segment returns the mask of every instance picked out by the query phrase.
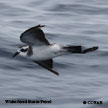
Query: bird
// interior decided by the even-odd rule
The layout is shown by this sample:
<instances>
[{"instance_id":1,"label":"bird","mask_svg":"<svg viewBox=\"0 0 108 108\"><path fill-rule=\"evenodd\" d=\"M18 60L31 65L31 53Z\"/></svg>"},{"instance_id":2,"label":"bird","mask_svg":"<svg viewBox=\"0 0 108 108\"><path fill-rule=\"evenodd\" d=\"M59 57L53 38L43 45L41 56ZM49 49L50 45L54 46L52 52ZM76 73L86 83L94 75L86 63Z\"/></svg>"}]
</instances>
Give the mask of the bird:
<instances>
[{"instance_id":1,"label":"bird","mask_svg":"<svg viewBox=\"0 0 108 108\"><path fill-rule=\"evenodd\" d=\"M83 49L83 46L79 45L75 46L77 45L63 45L61 44L51 43L46 39L44 31L41 29L46 25L39 25L41 24L34 26L24 31L20 36L20 41L26 44L20 47L19 48L16 53L13 54L13 58L18 55L28 58L34 62L35 63L48 70L53 73L57 75L59 75L59 73L53 69L53 58L55 58L55 57L67 54L76 54L74 53L83 54L93 51L94 51L98 49L98 46L91 47L89 48Z\"/></svg>"}]
</instances>

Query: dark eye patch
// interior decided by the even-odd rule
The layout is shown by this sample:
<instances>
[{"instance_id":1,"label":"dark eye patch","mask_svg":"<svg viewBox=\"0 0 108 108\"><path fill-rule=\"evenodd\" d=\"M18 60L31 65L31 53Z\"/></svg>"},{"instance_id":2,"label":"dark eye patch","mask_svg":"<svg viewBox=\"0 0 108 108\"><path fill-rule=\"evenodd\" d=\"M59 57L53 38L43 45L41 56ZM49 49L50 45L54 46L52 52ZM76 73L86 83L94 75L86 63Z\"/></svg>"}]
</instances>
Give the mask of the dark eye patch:
<instances>
[{"instance_id":1,"label":"dark eye patch","mask_svg":"<svg viewBox=\"0 0 108 108\"><path fill-rule=\"evenodd\" d=\"M29 49L21 49L22 52L25 52Z\"/></svg>"}]
</instances>

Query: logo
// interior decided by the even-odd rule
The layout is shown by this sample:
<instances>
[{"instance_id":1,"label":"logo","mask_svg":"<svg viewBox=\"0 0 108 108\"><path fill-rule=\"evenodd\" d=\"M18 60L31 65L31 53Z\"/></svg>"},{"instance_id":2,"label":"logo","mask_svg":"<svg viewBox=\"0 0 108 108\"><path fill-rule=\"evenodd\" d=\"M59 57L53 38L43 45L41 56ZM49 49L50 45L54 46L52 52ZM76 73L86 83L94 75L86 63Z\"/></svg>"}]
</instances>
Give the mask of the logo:
<instances>
[{"instance_id":1,"label":"logo","mask_svg":"<svg viewBox=\"0 0 108 108\"><path fill-rule=\"evenodd\" d=\"M104 103L101 101L83 101L83 104L99 104L100 105Z\"/></svg>"}]
</instances>

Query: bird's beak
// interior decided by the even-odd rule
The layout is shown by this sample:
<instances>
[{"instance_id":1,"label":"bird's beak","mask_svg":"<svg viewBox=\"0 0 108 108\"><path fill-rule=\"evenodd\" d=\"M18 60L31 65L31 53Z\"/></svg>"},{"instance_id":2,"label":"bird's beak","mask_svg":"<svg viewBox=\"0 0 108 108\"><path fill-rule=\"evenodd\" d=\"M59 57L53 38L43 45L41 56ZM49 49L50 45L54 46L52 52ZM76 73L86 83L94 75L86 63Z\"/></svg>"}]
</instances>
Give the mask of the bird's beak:
<instances>
[{"instance_id":1,"label":"bird's beak","mask_svg":"<svg viewBox=\"0 0 108 108\"><path fill-rule=\"evenodd\" d=\"M13 56L13 58L19 54L19 52L16 52Z\"/></svg>"}]
</instances>

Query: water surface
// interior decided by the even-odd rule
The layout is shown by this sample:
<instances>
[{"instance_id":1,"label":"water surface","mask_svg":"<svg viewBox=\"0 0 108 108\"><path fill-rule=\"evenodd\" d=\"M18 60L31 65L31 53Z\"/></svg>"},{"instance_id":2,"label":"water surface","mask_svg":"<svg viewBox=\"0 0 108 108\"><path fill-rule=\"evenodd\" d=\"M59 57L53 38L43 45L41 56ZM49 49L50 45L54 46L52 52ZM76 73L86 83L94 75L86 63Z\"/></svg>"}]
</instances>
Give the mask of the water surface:
<instances>
[{"instance_id":1,"label":"water surface","mask_svg":"<svg viewBox=\"0 0 108 108\"><path fill-rule=\"evenodd\" d=\"M108 104L108 43L108 0L53 0L55 1L47 0L16 0L18 1L10 0L1 0L0 3L0 64L0 95L1 107L16 108L20 106L24 108L85 108L107 108ZM55 63L54 64L54 69L60 73L60 76L57 76L35 64L32 62L21 57L18 57L15 59L12 58L13 53L17 50L18 46L24 45L20 41L19 37L22 32L30 27L37 25L38 24L43 24L47 26L43 30L45 31L47 39L52 43L68 44L73 45L82 45L87 47L98 46L100 47L98 51L90 53L83 55L77 54L61 56L54 59ZM41 99L52 100L52 104L33 104L29 105L9 104L8 105L4 103L4 99L15 99L13 98ZM84 105L82 101L93 101L91 100L103 101L104 105L87 105L89 104Z\"/></svg>"}]
</instances>

